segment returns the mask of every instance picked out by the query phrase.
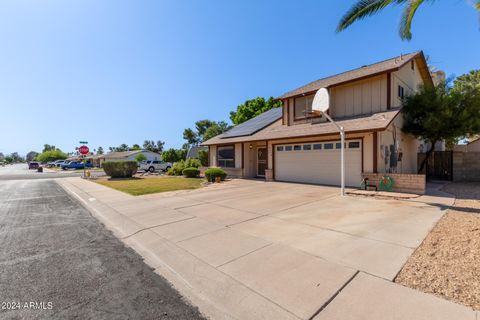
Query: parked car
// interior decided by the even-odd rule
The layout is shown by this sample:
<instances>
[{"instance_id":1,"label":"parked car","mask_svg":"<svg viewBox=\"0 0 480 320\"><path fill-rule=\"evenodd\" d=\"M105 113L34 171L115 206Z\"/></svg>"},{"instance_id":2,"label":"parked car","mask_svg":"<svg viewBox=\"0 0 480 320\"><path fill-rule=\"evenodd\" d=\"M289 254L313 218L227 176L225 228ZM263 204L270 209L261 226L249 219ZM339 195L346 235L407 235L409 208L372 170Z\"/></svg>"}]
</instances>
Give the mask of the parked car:
<instances>
[{"instance_id":1,"label":"parked car","mask_svg":"<svg viewBox=\"0 0 480 320\"><path fill-rule=\"evenodd\" d=\"M71 161L72 162L65 163L61 165L61 167L63 170L74 169L80 169L89 168L93 167L92 163L88 163L84 164L83 162Z\"/></svg>"},{"instance_id":2,"label":"parked car","mask_svg":"<svg viewBox=\"0 0 480 320\"><path fill-rule=\"evenodd\" d=\"M65 161L67 160L57 160L54 162L54 166L59 167L60 167L67 162Z\"/></svg>"},{"instance_id":3,"label":"parked car","mask_svg":"<svg viewBox=\"0 0 480 320\"><path fill-rule=\"evenodd\" d=\"M28 164L28 168L31 169L38 169L40 165L39 162L29 162Z\"/></svg>"},{"instance_id":4,"label":"parked car","mask_svg":"<svg viewBox=\"0 0 480 320\"><path fill-rule=\"evenodd\" d=\"M160 161L154 160L149 160L145 161L142 161L139 165L139 169L141 170L153 172L158 171L168 171L172 166L173 165L169 162Z\"/></svg>"}]
</instances>

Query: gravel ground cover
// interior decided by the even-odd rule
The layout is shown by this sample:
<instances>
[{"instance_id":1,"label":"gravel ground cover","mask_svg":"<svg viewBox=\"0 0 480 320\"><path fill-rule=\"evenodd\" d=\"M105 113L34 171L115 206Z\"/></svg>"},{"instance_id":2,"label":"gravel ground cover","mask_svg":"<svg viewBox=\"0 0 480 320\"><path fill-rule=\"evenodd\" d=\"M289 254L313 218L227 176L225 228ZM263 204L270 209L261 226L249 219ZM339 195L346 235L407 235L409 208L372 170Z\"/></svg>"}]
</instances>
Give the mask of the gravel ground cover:
<instances>
[{"instance_id":1,"label":"gravel ground cover","mask_svg":"<svg viewBox=\"0 0 480 320\"><path fill-rule=\"evenodd\" d=\"M399 284L425 292L430 293L454 302L469 306L476 310L480 310L480 183L452 183L445 186L443 191L456 195L455 204L431 231L422 244L409 259L395 280Z\"/></svg>"}]
</instances>

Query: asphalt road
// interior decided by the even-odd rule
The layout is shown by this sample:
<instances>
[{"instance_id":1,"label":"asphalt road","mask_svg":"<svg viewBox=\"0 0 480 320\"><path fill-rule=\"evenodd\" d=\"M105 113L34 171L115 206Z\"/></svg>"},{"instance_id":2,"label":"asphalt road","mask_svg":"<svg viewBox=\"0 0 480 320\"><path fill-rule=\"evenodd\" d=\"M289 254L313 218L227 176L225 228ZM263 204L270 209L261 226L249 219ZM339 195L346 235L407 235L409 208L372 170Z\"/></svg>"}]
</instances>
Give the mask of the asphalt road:
<instances>
[{"instance_id":1,"label":"asphalt road","mask_svg":"<svg viewBox=\"0 0 480 320\"><path fill-rule=\"evenodd\" d=\"M0 166L0 180L19 180L42 179L53 179L67 177L82 176L84 171L80 170L72 171L73 170L61 171L52 173L44 172L41 173L36 170L29 170L26 163L16 164L12 165ZM92 174L94 175L100 174L96 172Z\"/></svg>"},{"instance_id":2,"label":"asphalt road","mask_svg":"<svg viewBox=\"0 0 480 320\"><path fill-rule=\"evenodd\" d=\"M184 301L177 291L172 288L165 279L153 272L134 251L126 247L62 189L53 179L39 179L8 180L4 179L0 184L0 319L203 319L197 309ZM14 175L30 176L34 173L18 173Z\"/></svg>"}]
</instances>

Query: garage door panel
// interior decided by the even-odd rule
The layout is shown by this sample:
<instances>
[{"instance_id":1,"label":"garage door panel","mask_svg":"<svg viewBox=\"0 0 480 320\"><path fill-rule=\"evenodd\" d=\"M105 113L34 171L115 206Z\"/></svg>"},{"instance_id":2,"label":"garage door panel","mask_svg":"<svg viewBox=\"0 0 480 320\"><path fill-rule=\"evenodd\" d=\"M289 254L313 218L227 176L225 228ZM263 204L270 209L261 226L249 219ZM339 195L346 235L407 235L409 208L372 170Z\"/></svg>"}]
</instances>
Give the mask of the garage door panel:
<instances>
[{"instance_id":1,"label":"garage door panel","mask_svg":"<svg viewBox=\"0 0 480 320\"><path fill-rule=\"evenodd\" d=\"M275 180L333 185L340 185L340 149L327 150L323 150L280 151L275 153ZM345 148L346 173L345 178L347 186L359 186L361 182L361 174L362 170L361 166L362 160L361 143L359 148L351 149ZM322 144L327 143L333 142L322 142Z\"/></svg>"}]
</instances>

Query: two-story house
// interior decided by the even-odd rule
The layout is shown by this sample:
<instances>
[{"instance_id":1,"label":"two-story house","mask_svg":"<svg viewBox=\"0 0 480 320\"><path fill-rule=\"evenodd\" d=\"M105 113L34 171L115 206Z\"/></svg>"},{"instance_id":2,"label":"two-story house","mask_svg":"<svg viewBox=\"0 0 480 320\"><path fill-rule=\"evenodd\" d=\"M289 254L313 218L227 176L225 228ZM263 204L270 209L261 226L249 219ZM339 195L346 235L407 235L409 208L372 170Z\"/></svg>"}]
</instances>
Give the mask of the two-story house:
<instances>
[{"instance_id":1,"label":"two-story house","mask_svg":"<svg viewBox=\"0 0 480 320\"><path fill-rule=\"evenodd\" d=\"M272 180L336 185L340 184L340 139L337 127L321 116L312 112L312 99L319 88L328 88L330 95L330 104L329 115L340 125L344 127L346 134L346 185L351 186L359 186L362 179L362 173L416 173L418 141L412 136L404 134L401 129L403 120L400 110L402 97L415 91L420 85L433 83L423 52L418 52L400 56L312 82L278 97L283 103L283 107L270 110L202 144L209 147L209 157L210 165L224 168L231 176L244 177L264 177L268 180Z\"/></svg>"}]
</instances>

